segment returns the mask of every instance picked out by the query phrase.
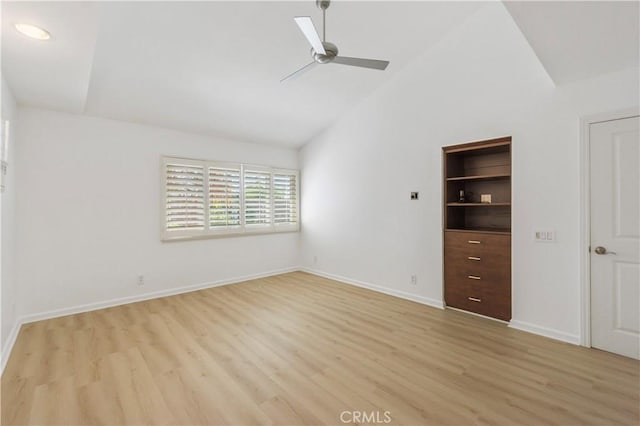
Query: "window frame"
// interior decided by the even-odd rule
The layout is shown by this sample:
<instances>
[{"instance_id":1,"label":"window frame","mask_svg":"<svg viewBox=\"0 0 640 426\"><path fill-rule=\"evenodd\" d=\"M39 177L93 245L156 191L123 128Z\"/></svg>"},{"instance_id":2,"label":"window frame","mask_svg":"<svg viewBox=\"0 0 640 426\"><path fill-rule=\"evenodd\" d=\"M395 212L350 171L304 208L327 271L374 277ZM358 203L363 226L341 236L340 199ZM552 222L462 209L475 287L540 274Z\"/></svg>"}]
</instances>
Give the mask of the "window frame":
<instances>
[{"instance_id":1,"label":"window frame","mask_svg":"<svg viewBox=\"0 0 640 426\"><path fill-rule=\"evenodd\" d=\"M195 159L175 156L162 155L160 163L160 183L161 187L160 210L161 241L165 242L242 236L290 232L300 232L300 170L294 169L277 168L254 164ZM204 171L204 203L205 209L204 214L205 220L204 229L188 230L168 230L167 225L167 196L166 169L169 164L181 164L195 166L202 166ZM210 167L216 168L237 169L240 173L240 226L211 229L209 171ZM246 224L245 215L245 169L252 171L270 173L270 224ZM295 222L275 223L274 174L290 175L295 177L295 203L296 209Z\"/></svg>"}]
</instances>

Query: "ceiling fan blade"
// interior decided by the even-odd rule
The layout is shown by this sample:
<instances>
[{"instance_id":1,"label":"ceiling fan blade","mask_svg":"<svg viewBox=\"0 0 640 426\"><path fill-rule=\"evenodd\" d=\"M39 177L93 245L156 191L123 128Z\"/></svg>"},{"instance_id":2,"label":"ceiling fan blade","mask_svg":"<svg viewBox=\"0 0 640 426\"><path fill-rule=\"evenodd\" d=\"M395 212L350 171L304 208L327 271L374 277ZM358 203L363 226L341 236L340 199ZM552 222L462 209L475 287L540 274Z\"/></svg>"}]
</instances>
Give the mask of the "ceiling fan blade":
<instances>
[{"instance_id":1,"label":"ceiling fan blade","mask_svg":"<svg viewBox=\"0 0 640 426\"><path fill-rule=\"evenodd\" d=\"M384 70L389 65L389 61L376 60L370 59L357 58L338 56L333 59L332 63L361 67L373 69Z\"/></svg>"},{"instance_id":2,"label":"ceiling fan blade","mask_svg":"<svg viewBox=\"0 0 640 426\"><path fill-rule=\"evenodd\" d=\"M323 55L327 54L324 48L320 37L316 30L310 17L306 16L307 17L295 17L294 19L302 32L309 42L313 48L315 52Z\"/></svg>"},{"instance_id":3,"label":"ceiling fan blade","mask_svg":"<svg viewBox=\"0 0 640 426\"><path fill-rule=\"evenodd\" d=\"M294 72L290 74L281 80L280 81L281 83L286 81L295 79L296 78L305 72L313 68L314 68L314 66L318 64L318 63L314 61L308 64Z\"/></svg>"}]
</instances>

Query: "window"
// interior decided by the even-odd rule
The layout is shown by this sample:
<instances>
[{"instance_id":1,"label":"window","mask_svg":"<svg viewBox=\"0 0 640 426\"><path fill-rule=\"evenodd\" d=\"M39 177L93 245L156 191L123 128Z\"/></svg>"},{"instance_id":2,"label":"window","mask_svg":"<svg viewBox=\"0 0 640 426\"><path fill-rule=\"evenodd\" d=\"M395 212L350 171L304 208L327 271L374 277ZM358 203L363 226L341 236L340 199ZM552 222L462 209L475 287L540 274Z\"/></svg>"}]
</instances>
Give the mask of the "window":
<instances>
[{"instance_id":1,"label":"window","mask_svg":"<svg viewBox=\"0 0 640 426\"><path fill-rule=\"evenodd\" d=\"M251 167L244 167L244 218L246 226L252 226L256 225L261 226L270 225L272 222L271 218L272 207L271 209L272 200L271 196L272 190L272 185L271 172L262 168L258 169Z\"/></svg>"},{"instance_id":2,"label":"window","mask_svg":"<svg viewBox=\"0 0 640 426\"><path fill-rule=\"evenodd\" d=\"M273 173L273 206L274 212L273 216L275 225L280 224L296 223L298 216L297 175L284 173Z\"/></svg>"},{"instance_id":3,"label":"window","mask_svg":"<svg viewBox=\"0 0 640 426\"><path fill-rule=\"evenodd\" d=\"M162 235L163 240L169 240L245 234L293 231L299 230L299 197L298 174L296 170L273 169L268 167L168 157L163 157L162 169L163 202Z\"/></svg>"},{"instance_id":4,"label":"window","mask_svg":"<svg viewBox=\"0 0 640 426\"><path fill-rule=\"evenodd\" d=\"M209 224L211 229L238 229L241 225L241 207L240 166L232 167L209 166L208 170L209 176Z\"/></svg>"},{"instance_id":5,"label":"window","mask_svg":"<svg viewBox=\"0 0 640 426\"><path fill-rule=\"evenodd\" d=\"M166 191L166 228L170 231L182 231L204 230L205 220L204 167L196 162L170 162L165 165L166 175L165 187Z\"/></svg>"}]
</instances>

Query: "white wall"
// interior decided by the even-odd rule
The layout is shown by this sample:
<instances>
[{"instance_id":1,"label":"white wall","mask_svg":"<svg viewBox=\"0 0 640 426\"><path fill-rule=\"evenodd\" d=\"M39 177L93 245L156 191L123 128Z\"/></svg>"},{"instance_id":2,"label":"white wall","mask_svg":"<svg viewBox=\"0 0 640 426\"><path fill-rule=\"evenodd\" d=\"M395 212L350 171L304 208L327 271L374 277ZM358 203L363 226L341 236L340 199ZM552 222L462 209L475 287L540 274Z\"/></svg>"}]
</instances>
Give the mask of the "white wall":
<instances>
[{"instance_id":1,"label":"white wall","mask_svg":"<svg viewBox=\"0 0 640 426\"><path fill-rule=\"evenodd\" d=\"M574 111L581 116L585 116L607 112L611 112L637 106L640 92L640 67L633 67L593 78L563 85L558 87L559 94L569 100Z\"/></svg>"},{"instance_id":2,"label":"white wall","mask_svg":"<svg viewBox=\"0 0 640 426\"><path fill-rule=\"evenodd\" d=\"M368 284L433 305L443 304L442 273L441 146L509 135L513 136L513 220L512 239L513 261L513 326L578 343L580 328L580 254L579 114L638 105L637 73L633 78L633 70L557 90L503 5L498 2L486 5L371 96L301 150L302 188L303 266L318 272ZM533 242L534 229L556 230L557 242L551 245ZM409 191L420 191L420 201L409 201ZM418 274L417 286L410 284L410 275Z\"/></svg>"},{"instance_id":3,"label":"white wall","mask_svg":"<svg viewBox=\"0 0 640 426\"><path fill-rule=\"evenodd\" d=\"M262 164L285 168L297 168L297 151L222 140L139 125L96 118L21 107L19 111L19 125L17 230L18 234L17 261L20 284L20 315L27 316L62 309L192 285L228 280L298 266L299 233L294 233L162 243L160 237L160 156L167 155ZM145 275L146 286L136 286L138 273Z\"/></svg>"},{"instance_id":4,"label":"white wall","mask_svg":"<svg viewBox=\"0 0 640 426\"><path fill-rule=\"evenodd\" d=\"M15 155L15 142L17 110L14 97L3 76L1 80L2 87L1 92L2 107L1 112L2 120L10 120L10 132L8 165L4 192L0 195L1 211L1 235L0 290L0 307L1 311L0 320L0 347L4 352L6 344L16 321L14 307L17 295L17 284L15 270L15 248L16 236L15 229L16 225L15 206L16 202L15 175L16 166Z\"/></svg>"}]
</instances>

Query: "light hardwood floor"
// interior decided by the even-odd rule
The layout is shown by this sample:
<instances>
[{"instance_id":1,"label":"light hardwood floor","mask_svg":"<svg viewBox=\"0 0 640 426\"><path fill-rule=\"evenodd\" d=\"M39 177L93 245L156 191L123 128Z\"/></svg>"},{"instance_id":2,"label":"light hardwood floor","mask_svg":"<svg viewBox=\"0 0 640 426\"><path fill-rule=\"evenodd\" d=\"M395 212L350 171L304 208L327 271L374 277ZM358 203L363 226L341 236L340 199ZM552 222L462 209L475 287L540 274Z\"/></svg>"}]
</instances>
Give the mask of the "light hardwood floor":
<instances>
[{"instance_id":1,"label":"light hardwood floor","mask_svg":"<svg viewBox=\"0 0 640 426\"><path fill-rule=\"evenodd\" d=\"M603 425L639 423L639 362L600 351L573 346L507 328L504 324L449 310L440 310L299 272L24 325L2 378L2 424L106 424L110 425L135 424L340 424L342 411L379 412L381 422L388 410L393 424L464 425L468 424Z\"/></svg>"}]
</instances>

